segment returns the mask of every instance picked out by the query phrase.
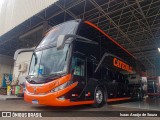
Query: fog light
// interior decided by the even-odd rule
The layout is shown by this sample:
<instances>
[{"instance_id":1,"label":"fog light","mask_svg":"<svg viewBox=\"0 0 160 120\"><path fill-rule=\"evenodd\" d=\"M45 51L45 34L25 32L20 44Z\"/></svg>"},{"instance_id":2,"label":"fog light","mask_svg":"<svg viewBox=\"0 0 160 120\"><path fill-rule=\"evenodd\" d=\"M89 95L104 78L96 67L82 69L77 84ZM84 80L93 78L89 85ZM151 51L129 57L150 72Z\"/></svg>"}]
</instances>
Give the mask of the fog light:
<instances>
[{"instance_id":1,"label":"fog light","mask_svg":"<svg viewBox=\"0 0 160 120\"><path fill-rule=\"evenodd\" d=\"M57 99L61 100L65 100L65 96L62 96Z\"/></svg>"}]
</instances>

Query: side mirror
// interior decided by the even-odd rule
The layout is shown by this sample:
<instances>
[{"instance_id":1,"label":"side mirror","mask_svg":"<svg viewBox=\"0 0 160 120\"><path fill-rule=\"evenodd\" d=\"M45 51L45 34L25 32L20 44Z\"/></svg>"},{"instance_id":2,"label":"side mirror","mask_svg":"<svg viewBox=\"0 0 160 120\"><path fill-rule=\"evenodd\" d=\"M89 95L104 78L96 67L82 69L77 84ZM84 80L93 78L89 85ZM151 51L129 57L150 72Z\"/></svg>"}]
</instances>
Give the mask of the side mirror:
<instances>
[{"instance_id":1,"label":"side mirror","mask_svg":"<svg viewBox=\"0 0 160 120\"><path fill-rule=\"evenodd\" d=\"M57 50L63 49L65 41L66 41L66 39L65 35L59 35L58 38L56 48L57 46Z\"/></svg>"},{"instance_id":2,"label":"side mirror","mask_svg":"<svg viewBox=\"0 0 160 120\"><path fill-rule=\"evenodd\" d=\"M56 48L57 46L57 50L63 49L64 47L65 42L69 42L69 43L73 40L68 38L76 38L76 35L68 34L65 35L59 35L58 38Z\"/></svg>"},{"instance_id":3,"label":"side mirror","mask_svg":"<svg viewBox=\"0 0 160 120\"><path fill-rule=\"evenodd\" d=\"M19 54L23 52L33 52L35 49L35 47L31 48L19 49L15 52L14 57L15 62L16 61Z\"/></svg>"}]
</instances>

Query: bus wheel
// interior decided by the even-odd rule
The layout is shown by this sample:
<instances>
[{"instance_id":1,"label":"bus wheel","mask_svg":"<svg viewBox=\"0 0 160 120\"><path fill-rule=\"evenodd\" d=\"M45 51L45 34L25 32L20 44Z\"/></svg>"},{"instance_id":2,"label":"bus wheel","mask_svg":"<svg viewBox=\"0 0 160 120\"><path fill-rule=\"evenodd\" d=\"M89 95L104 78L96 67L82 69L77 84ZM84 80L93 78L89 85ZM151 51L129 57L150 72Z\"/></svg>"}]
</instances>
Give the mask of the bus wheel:
<instances>
[{"instance_id":1,"label":"bus wheel","mask_svg":"<svg viewBox=\"0 0 160 120\"><path fill-rule=\"evenodd\" d=\"M102 88L98 87L95 91L94 96L94 104L91 106L96 107L102 107L105 103L105 99L104 90L103 92Z\"/></svg>"}]
</instances>

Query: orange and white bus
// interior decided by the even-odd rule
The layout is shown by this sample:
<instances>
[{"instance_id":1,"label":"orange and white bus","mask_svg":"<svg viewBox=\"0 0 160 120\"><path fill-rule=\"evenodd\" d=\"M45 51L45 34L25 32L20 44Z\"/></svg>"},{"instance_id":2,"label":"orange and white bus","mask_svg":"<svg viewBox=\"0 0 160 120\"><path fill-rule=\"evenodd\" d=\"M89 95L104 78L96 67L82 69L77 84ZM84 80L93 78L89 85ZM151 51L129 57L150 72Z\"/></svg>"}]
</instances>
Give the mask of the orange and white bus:
<instances>
[{"instance_id":1,"label":"orange and white bus","mask_svg":"<svg viewBox=\"0 0 160 120\"><path fill-rule=\"evenodd\" d=\"M25 101L35 104L38 104L54 106L67 106L87 104L92 104L95 108L103 105L107 102L111 102L121 100L126 100L134 98L142 98L140 85L130 84L128 78L129 76L139 74L144 69L140 67L138 68L137 61L134 56L119 44L106 33L99 28L95 25L88 21L80 20L71 20L73 21L68 21L55 26L49 31L41 42L36 48L33 53L32 59L31 61L29 74L26 78L26 90L24 96Z\"/></svg>"}]
</instances>

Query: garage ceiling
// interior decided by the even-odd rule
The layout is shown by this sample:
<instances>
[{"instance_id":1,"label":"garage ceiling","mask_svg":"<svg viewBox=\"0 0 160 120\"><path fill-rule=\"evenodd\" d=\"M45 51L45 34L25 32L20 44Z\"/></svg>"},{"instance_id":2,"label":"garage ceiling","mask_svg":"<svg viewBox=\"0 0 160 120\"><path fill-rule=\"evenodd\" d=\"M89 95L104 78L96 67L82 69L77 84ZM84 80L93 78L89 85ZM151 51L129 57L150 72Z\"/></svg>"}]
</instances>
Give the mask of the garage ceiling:
<instances>
[{"instance_id":1,"label":"garage ceiling","mask_svg":"<svg viewBox=\"0 0 160 120\"><path fill-rule=\"evenodd\" d=\"M13 56L15 50L24 47L31 47L36 45L42 40L42 35L38 35L41 37L36 37L33 35L30 36L31 39L19 40L19 36L26 32L31 30L36 27L42 24L46 21L52 26L68 20L75 19L83 19L88 20L97 25L107 33L119 43L127 49L148 68L155 68L160 66L160 55L157 48L160 47L160 0L60 0L52 5L26 21L7 33L1 36L0 41L0 54L5 54ZM32 41L34 44L33 46Z\"/></svg>"}]
</instances>

